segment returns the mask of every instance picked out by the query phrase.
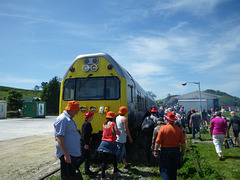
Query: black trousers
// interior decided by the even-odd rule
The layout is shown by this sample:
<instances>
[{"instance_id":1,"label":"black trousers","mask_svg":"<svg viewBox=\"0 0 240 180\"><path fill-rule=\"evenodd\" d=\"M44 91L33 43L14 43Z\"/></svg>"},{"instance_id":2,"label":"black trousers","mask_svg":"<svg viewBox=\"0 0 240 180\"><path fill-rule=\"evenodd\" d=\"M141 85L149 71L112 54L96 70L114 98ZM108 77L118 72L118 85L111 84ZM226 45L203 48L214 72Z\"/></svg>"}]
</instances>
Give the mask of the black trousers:
<instances>
[{"instance_id":1,"label":"black trousers","mask_svg":"<svg viewBox=\"0 0 240 180\"><path fill-rule=\"evenodd\" d=\"M71 179L75 179L70 177L73 177L77 175L76 170L79 168L78 164L78 160L79 162L80 157L77 157L71 156L71 163L66 163L65 158L64 160L64 155L59 158L60 159L61 173L61 179L64 180ZM81 176L81 173L80 172L77 174Z\"/></svg>"},{"instance_id":2,"label":"black trousers","mask_svg":"<svg viewBox=\"0 0 240 180\"><path fill-rule=\"evenodd\" d=\"M81 145L81 154L82 152L81 160L82 162L81 163L85 162L85 172L86 174L90 173L90 164L91 154L90 149L84 149L84 146Z\"/></svg>"},{"instance_id":3,"label":"black trousers","mask_svg":"<svg viewBox=\"0 0 240 180\"><path fill-rule=\"evenodd\" d=\"M105 178L105 171L107 167L107 164L111 162L113 163L114 171L114 173L117 173L117 158L115 154L108 153L104 153L103 151L102 156L102 162L103 160L102 165L102 176L100 177Z\"/></svg>"}]
</instances>

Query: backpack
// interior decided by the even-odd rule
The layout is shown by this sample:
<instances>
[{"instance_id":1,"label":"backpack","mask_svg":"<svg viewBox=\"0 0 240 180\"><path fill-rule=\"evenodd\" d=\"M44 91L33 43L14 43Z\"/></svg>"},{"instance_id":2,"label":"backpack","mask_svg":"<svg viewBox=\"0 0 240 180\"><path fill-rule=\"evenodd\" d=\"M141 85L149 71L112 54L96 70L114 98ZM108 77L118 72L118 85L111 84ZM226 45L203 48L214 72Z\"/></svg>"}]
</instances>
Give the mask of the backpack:
<instances>
[{"instance_id":1,"label":"backpack","mask_svg":"<svg viewBox=\"0 0 240 180\"><path fill-rule=\"evenodd\" d=\"M153 120L148 116L148 118L147 116L144 120L144 123L142 125L141 130L143 134L148 136L151 135L152 135L154 128L154 124L155 124Z\"/></svg>"}]
</instances>

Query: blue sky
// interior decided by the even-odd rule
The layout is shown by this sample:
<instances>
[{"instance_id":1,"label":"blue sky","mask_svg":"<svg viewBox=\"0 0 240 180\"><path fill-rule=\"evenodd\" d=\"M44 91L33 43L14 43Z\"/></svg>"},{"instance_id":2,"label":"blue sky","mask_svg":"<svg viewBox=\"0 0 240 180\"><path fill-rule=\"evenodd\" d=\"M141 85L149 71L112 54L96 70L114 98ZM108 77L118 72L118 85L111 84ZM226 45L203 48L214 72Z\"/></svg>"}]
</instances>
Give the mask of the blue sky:
<instances>
[{"instance_id":1,"label":"blue sky","mask_svg":"<svg viewBox=\"0 0 240 180\"><path fill-rule=\"evenodd\" d=\"M0 85L26 89L33 89L35 85L39 85L43 82L48 82L55 76L62 78L71 63L77 55L84 54L104 52L109 54L120 64L125 67L146 91L151 91L157 95L157 99L165 98L168 94L179 95L198 90L198 86L194 84L180 85L184 82L200 82L202 91L208 89L219 90L240 98L240 0L234 0L138 0L72 0L68 1L58 0L1 0L0 7L0 62L1 66L0 75Z\"/></svg>"}]
</instances>

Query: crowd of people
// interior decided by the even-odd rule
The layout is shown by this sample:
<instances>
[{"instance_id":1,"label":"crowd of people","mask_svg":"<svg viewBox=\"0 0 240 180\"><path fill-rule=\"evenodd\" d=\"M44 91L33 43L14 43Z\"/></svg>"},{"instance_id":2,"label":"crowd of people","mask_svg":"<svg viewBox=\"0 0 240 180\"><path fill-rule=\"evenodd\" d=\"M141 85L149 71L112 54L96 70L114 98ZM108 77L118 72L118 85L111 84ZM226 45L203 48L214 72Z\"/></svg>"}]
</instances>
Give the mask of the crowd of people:
<instances>
[{"instance_id":1,"label":"crowd of people","mask_svg":"<svg viewBox=\"0 0 240 180\"><path fill-rule=\"evenodd\" d=\"M229 126L227 124L226 118L223 117L220 111L212 109L209 115L204 110L201 114L194 109L190 109L187 113L184 108L178 105L173 107L167 107L161 106L158 108L154 106L148 111L144 117L142 125L142 132L145 136L145 148L146 159L151 167L157 163L160 167L161 175L163 179L177 179L177 170L181 165L181 161L185 153L186 146L185 143L185 132L191 133L194 140L196 132L199 140L202 141L200 129L204 128L209 129L219 160L223 160L222 155L222 145L225 137L229 138L229 130L232 126L234 134L234 143L240 147L239 140L240 118L232 111ZM71 177L78 176L78 179L82 179L81 173L77 171L82 163L85 162L84 174L91 176L95 174L90 169L90 142L92 130L91 122L94 118L94 113L90 111L85 113L85 120L82 126L80 135L73 117L80 111L78 101L69 101L63 113L58 116L54 124L56 143L56 156L60 159L61 179L68 179ZM117 164L122 162L125 169L130 168L130 163L127 163L125 145L127 141L134 143L128 127L128 120L125 116L129 110L124 106L120 106L117 117L113 111L106 112L106 120L103 124L103 129L102 140L97 150L100 155L102 161L101 172L101 180L106 178L105 171L108 163L113 163L113 176L118 177L120 176Z\"/></svg>"},{"instance_id":2,"label":"crowd of people","mask_svg":"<svg viewBox=\"0 0 240 180\"><path fill-rule=\"evenodd\" d=\"M58 116L54 124L56 145L56 157L60 159L61 179L83 179L80 170L79 172L79 167L83 162L85 163L84 174L91 176L95 175L90 169L90 141L93 128L92 127L91 122L94 118L94 113L88 110L85 114L85 120L83 124L82 123L81 133L78 131L77 126L73 118L77 114L80 109L78 101L69 101L66 107L64 112ZM126 169L130 167L130 163L127 163L126 156L126 152L125 145L127 141L127 136L130 143L134 142L133 141L128 126L128 120L125 116L128 111L124 105L119 108L118 116L112 111L107 112L105 121L103 124L103 130L101 142L97 150L101 159L102 163L101 170L101 179L105 179L106 177L105 171L107 167L107 164L112 163L114 168L113 169L113 177L119 177L117 163L121 161Z\"/></svg>"}]
</instances>

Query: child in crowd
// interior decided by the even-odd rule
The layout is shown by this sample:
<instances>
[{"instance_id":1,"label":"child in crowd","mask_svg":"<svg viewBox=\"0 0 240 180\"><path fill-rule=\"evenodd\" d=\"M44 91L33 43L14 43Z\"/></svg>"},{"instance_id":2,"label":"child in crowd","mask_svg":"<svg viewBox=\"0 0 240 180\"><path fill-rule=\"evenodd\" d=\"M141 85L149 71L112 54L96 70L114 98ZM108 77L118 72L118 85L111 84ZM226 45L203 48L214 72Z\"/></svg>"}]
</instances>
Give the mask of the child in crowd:
<instances>
[{"instance_id":1,"label":"child in crowd","mask_svg":"<svg viewBox=\"0 0 240 180\"><path fill-rule=\"evenodd\" d=\"M91 158L90 149L90 143L92 131L93 130L92 128L91 121L93 120L94 112L89 111L85 113L85 120L82 126L81 137L81 145L82 159L85 160L85 174L91 176L94 174L90 169L90 156Z\"/></svg>"}]
</instances>

